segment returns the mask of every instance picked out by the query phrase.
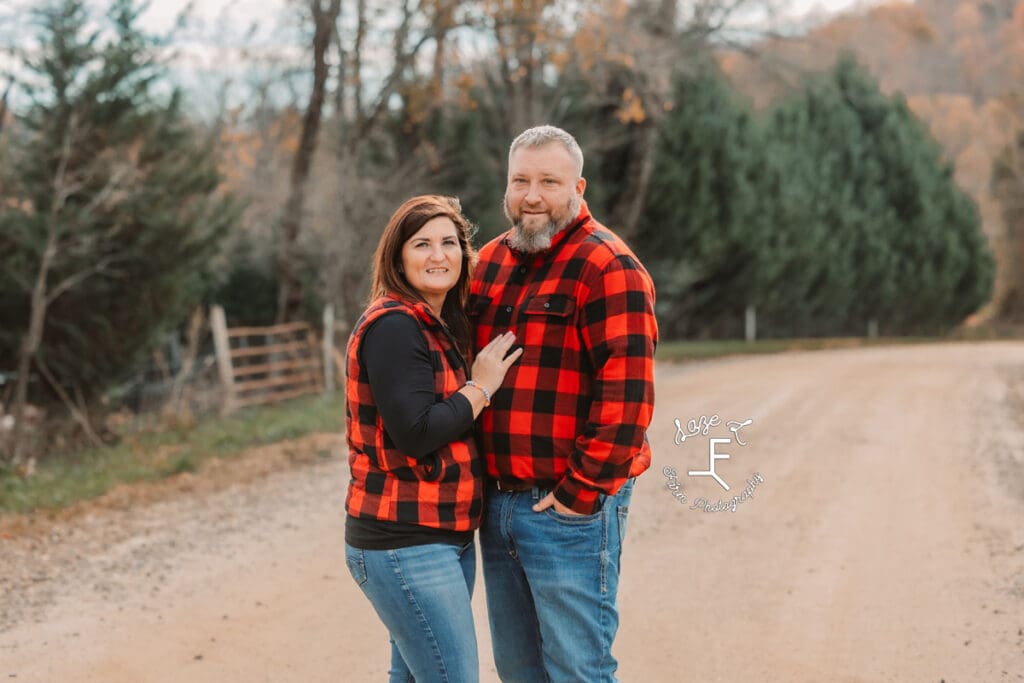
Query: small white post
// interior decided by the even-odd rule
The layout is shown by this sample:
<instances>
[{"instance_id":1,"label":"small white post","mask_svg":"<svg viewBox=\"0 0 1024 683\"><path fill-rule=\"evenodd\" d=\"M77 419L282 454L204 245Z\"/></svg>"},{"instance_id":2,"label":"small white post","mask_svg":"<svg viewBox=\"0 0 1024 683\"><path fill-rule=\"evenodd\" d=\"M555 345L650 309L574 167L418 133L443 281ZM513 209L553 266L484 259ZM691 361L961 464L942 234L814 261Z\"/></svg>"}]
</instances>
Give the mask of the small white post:
<instances>
[{"instance_id":1,"label":"small white post","mask_svg":"<svg viewBox=\"0 0 1024 683\"><path fill-rule=\"evenodd\" d=\"M867 331L868 338L875 339L878 337L878 323L876 319L872 319L868 321Z\"/></svg>"},{"instance_id":2,"label":"small white post","mask_svg":"<svg viewBox=\"0 0 1024 683\"><path fill-rule=\"evenodd\" d=\"M747 342L752 342L756 340L756 308L753 306L747 306L745 313L745 338Z\"/></svg>"},{"instance_id":3,"label":"small white post","mask_svg":"<svg viewBox=\"0 0 1024 683\"><path fill-rule=\"evenodd\" d=\"M334 347L334 308L333 304L329 303L324 307L323 318L322 355L322 368L324 376L324 393L333 393L335 389L335 373L333 353Z\"/></svg>"}]
</instances>

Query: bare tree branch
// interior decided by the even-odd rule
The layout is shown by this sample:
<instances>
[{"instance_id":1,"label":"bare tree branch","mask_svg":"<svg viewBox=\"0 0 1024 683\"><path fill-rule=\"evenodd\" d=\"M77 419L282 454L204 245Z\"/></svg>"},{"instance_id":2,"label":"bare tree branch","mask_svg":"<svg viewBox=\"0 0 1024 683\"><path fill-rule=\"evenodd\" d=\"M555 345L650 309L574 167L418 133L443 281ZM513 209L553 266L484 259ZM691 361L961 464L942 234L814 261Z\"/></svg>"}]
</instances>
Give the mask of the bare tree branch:
<instances>
[{"instance_id":1,"label":"bare tree branch","mask_svg":"<svg viewBox=\"0 0 1024 683\"><path fill-rule=\"evenodd\" d=\"M8 99L14 83L13 79L9 79L6 87L0 100L0 132L3 131L7 116L8 110Z\"/></svg>"},{"instance_id":2,"label":"bare tree branch","mask_svg":"<svg viewBox=\"0 0 1024 683\"><path fill-rule=\"evenodd\" d=\"M184 406L184 398L187 381L191 375L198 356L202 332L205 326L205 315L202 306L198 306L191 315L186 336L187 342L184 360L178 372L174 378L170 395L164 409L164 413L170 413L176 416L183 412Z\"/></svg>"},{"instance_id":3,"label":"bare tree branch","mask_svg":"<svg viewBox=\"0 0 1024 683\"><path fill-rule=\"evenodd\" d=\"M64 293L77 286L90 277L105 272L107 267L118 260L114 257L105 257L93 265L66 278L56 285L52 287L46 297L46 305L49 306Z\"/></svg>"},{"instance_id":4,"label":"bare tree branch","mask_svg":"<svg viewBox=\"0 0 1024 683\"><path fill-rule=\"evenodd\" d=\"M83 407L84 401L82 397L80 388L76 386L75 390L78 400L77 405L56 379L41 358L37 355L34 362L40 373L65 405L75 420L81 427L92 445L98 448L105 445L92 426L88 418L87 412Z\"/></svg>"},{"instance_id":5,"label":"bare tree branch","mask_svg":"<svg viewBox=\"0 0 1024 683\"><path fill-rule=\"evenodd\" d=\"M12 414L15 422L12 438L13 445L11 459L15 466L20 465L24 450L23 435L24 411L27 400L27 389L32 362L36 360L41 341L47 313L47 282L51 265L57 251L59 212L68 196L65 185L65 177L71 155L71 145L76 119L72 117L64 131L60 156L54 176L53 185L55 200L50 212L47 238L42 253L30 299L28 329L23 337L20 350Z\"/></svg>"},{"instance_id":6,"label":"bare tree branch","mask_svg":"<svg viewBox=\"0 0 1024 683\"><path fill-rule=\"evenodd\" d=\"M369 115L364 115L359 118L357 126L357 134L352 140L357 141L367 135L375 126L382 115L386 112L390 98L396 93L403 79L405 70L412 65L421 48L433 38L432 34L426 33L407 51L404 47L408 39L413 12L407 0L403 4L403 16L395 35L393 43L394 57L392 70L378 94Z\"/></svg>"},{"instance_id":7,"label":"bare tree branch","mask_svg":"<svg viewBox=\"0 0 1024 683\"><path fill-rule=\"evenodd\" d=\"M363 80L362 61L367 28L366 7L366 0L357 0L357 26L353 54L353 78L355 115L357 119L362 117L363 111Z\"/></svg>"},{"instance_id":8,"label":"bare tree branch","mask_svg":"<svg viewBox=\"0 0 1024 683\"><path fill-rule=\"evenodd\" d=\"M302 222L305 200L305 191L318 139L328 74L326 52L331 42L340 8L340 0L329 0L329 6L325 9L320 6L321 0L310 0L311 11L314 21L313 56L314 63L313 72L314 80L309 102L304 116L299 146L295 156L291 174L290 193L284 209L281 226L281 243L278 261L279 285L277 319L280 323L294 318L302 306L302 282L298 273L298 259L297 244Z\"/></svg>"},{"instance_id":9,"label":"bare tree branch","mask_svg":"<svg viewBox=\"0 0 1024 683\"><path fill-rule=\"evenodd\" d=\"M80 215L89 216L98 208L108 200L121 186L122 180L133 171L132 165L124 164L113 173L103 187L81 210Z\"/></svg>"}]
</instances>

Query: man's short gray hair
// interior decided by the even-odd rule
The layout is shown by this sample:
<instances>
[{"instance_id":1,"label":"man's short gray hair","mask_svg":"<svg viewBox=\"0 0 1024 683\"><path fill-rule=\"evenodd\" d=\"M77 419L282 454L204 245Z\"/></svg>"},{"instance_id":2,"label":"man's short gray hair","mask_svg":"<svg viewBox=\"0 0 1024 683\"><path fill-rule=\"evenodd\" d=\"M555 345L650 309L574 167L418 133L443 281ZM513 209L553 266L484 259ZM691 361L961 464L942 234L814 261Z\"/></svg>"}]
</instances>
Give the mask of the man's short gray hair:
<instances>
[{"instance_id":1,"label":"man's short gray hair","mask_svg":"<svg viewBox=\"0 0 1024 683\"><path fill-rule=\"evenodd\" d=\"M571 156L575 164L578 177L582 177L582 171L584 162L582 150L573 136L561 128L549 125L543 125L528 129L518 135L511 144L509 151L509 164L511 168L511 158L515 151L522 147L533 149L542 147L553 142L561 144Z\"/></svg>"}]
</instances>

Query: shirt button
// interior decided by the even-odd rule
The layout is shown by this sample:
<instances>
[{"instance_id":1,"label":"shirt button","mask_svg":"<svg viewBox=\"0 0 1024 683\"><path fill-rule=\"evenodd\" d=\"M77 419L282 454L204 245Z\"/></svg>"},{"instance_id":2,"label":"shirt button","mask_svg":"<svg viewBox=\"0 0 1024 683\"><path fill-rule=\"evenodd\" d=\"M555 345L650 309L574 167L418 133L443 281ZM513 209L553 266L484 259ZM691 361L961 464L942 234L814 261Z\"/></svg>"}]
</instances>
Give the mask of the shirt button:
<instances>
[{"instance_id":1,"label":"shirt button","mask_svg":"<svg viewBox=\"0 0 1024 683\"><path fill-rule=\"evenodd\" d=\"M543 306L545 309L549 309L550 307L550 302L545 302Z\"/></svg>"},{"instance_id":2,"label":"shirt button","mask_svg":"<svg viewBox=\"0 0 1024 683\"><path fill-rule=\"evenodd\" d=\"M519 271L521 274L525 274L527 272L527 268L525 266L521 266L519 269Z\"/></svg>"},{"instance_id":3,"label":"shirt button","mask_svg":"<svg viewBox=\"0 0 1024 683\"><path fill-rule=\"evenodd\" d=\"M511 308L513 307L509 306L505 308L507 313L511 313L513 309Z\"/></svg>"}]
</instances>

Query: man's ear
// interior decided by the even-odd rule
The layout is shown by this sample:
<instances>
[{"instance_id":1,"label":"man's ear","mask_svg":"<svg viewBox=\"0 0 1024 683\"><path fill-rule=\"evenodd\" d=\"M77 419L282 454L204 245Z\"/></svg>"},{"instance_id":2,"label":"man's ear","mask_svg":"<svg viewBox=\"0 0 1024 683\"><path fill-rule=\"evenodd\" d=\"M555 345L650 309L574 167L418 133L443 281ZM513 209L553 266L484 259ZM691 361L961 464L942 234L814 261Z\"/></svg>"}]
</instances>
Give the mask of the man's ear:
<instances>
[{"instance_id":1,"label":"man's ear","mask_svg":"<svg viewBox=\"0 0 1024 683\"><path fill-rule=\"evenodd\" d=\"M578 195L582 197L584 193L586 186L586 178L580 177L576 183L575 188Z\"/></svg>"}]
</instances>

